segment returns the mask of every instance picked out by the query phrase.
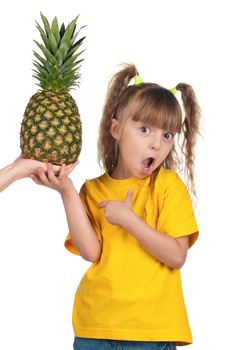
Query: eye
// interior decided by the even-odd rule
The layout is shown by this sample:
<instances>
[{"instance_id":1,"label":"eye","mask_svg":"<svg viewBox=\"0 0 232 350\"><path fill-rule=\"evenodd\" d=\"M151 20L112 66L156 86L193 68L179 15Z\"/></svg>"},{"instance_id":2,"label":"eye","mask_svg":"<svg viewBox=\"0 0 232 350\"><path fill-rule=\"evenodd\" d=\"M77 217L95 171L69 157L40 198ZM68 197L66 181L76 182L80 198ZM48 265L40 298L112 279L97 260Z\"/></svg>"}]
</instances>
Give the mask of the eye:
<instances>
[{"instance_id":1,"label":"eye","mask_svg":"<svg viewBox=\"0 0 232 350\"><path fill-rule=\"evenodd\" d=\"M144 134L148 134L150 131L151 130L147 127L145 126L141 126L143 127L140 127L140 131Z\"/></svg>"},{"instance_id":2,"label":"eye","mask_svg":"<svg viewBox=\"0 0 232 350\"><path fill-rule=\"evenodd\" d=\"M170 140L172 140L174 137L175 136L174 133L170 132L164 134L165 139Z\"/></svg>"}]
</instances>

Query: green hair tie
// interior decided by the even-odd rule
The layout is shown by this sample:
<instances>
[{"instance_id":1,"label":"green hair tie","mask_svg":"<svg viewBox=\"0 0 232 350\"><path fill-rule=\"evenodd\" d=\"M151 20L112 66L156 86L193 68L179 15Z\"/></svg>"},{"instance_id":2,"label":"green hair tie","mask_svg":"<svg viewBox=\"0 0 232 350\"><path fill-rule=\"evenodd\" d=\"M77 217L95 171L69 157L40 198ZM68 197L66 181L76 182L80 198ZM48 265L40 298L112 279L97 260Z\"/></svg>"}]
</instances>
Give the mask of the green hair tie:
<instances>
[{"instance_id":1,"label":"green hair tie","mask_svg":"<svg viewBox=\"0 0 232 350\"><path fill-rule=\"evenodd\" d=\"M169 91L174 95L176 95L177 91L176 87L169 89Z\"/></svg>"},{"instance_id":2,"label":"green hair tie","mask_svg":"<svg viewBox=\"0 0 232 350\"><path fill-rule=\"evenodd\" d=\"M141 86L144 82L139 75L135 75L137 76L134 76L134 85L137 86Z\"/></svg>"}]
</instances>

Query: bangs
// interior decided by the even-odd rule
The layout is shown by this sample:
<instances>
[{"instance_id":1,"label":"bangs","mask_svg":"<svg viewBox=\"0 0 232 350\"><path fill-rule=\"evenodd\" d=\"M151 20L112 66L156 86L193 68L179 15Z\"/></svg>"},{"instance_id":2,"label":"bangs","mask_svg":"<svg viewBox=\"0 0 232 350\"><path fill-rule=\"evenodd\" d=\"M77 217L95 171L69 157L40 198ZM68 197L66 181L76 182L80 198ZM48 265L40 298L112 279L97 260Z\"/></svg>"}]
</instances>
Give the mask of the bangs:
<instances>
[{"instance_id":1,"label":"bangs","mask_svg":"<svg viewBox=\"0 0 232 350\"><path fill-rule=\"evenodd\" d=\"M142 89L137 91L139 92L132 97L126 109L127 109L126 114L129 112L130 119L144 123L146 125L173 132L174 133L181 133L182 115L181 108L178 101L172 93L168 90L155 84L144 84Z\"/></svg>"}]
</instances>

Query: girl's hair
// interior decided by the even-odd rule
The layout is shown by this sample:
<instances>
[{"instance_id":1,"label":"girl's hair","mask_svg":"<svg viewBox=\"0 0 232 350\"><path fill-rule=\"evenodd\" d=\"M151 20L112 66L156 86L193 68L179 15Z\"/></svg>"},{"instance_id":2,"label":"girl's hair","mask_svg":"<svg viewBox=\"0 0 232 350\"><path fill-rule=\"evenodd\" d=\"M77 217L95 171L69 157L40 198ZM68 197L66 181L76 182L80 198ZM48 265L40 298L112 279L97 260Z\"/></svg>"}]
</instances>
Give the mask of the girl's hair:
<instances>
[{"instance_id":1,"label":"girl's hair","mask_svg":"<svg viewBox=\"0 0 232 350\"><path fill-rule=\"evenodd\" d=\"M117 159L118 155L117 148L117 144L110 131L112 118L118 119L121 123L125 123L129 118L135 121L140 121L146 124L176 133L179 135L177 144L173 146L172 150L162 164L160 165L168 169L184 171L186 184L192 196L196 196L194 177L194 167L196 138L199 133L200 110L193 88L185 83L179 83L175 88L181 92L184 114L179 103L171 91L157 84L151 83L143 83L139 85L128 85L131 79L138 74L136 67L132 64L127 64L119 72L114 75L109 84L104 108L99 130L98 149L98 160L106 172L111 173L117 164ZM160 167L153 174L154 179L158 172ZM177 145L180 152L176 150Z\"/></svg>"}]
</instances>

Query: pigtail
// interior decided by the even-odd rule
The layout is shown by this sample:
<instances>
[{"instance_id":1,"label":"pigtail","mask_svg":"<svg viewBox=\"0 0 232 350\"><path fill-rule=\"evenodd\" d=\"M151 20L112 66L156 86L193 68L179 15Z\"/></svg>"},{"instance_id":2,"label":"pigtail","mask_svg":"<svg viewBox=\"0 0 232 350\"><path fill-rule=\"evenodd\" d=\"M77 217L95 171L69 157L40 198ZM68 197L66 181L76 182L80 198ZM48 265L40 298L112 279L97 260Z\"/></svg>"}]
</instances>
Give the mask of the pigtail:
<instances>
[{"instance_id":1,"label":"pigtail","mask_svg":"<svg viewBox=\"0 0 232 350\"><path fill-rule=\"evenodd\" d=\"M137 73L136 67L132 64L126 64L124 68L114 75L110 81L108 87L105 104L103 110L103 115L101 121L99 130L98 149L98 160L99 164L103 167L106 172L111 172L116 165L117 159L117 145L114 138L112 136L110 131L112 118L116 117L116 112L121 94L123 93L128 86L129 82Z\"/></svg>"},{"instance_id":2,"label":"pigtail","mask_svg":"<svg viewBox=\"0 0 232 350\"><path fill-rule=\"evenodd\" d=\"M194 175L195 153L195 148L196 144L197 136L200 135L199 129L201 112L193 89L190 85L183 83L179 83L175 88L181 92L181 94L184 110L184 119L182 125L182 133L183 137L182 142L180 146L181 150L185 157L185 176L187 181L187 185L190 189L194 196L196 196L195 183Z\"/></svg>"}]
</instances>

